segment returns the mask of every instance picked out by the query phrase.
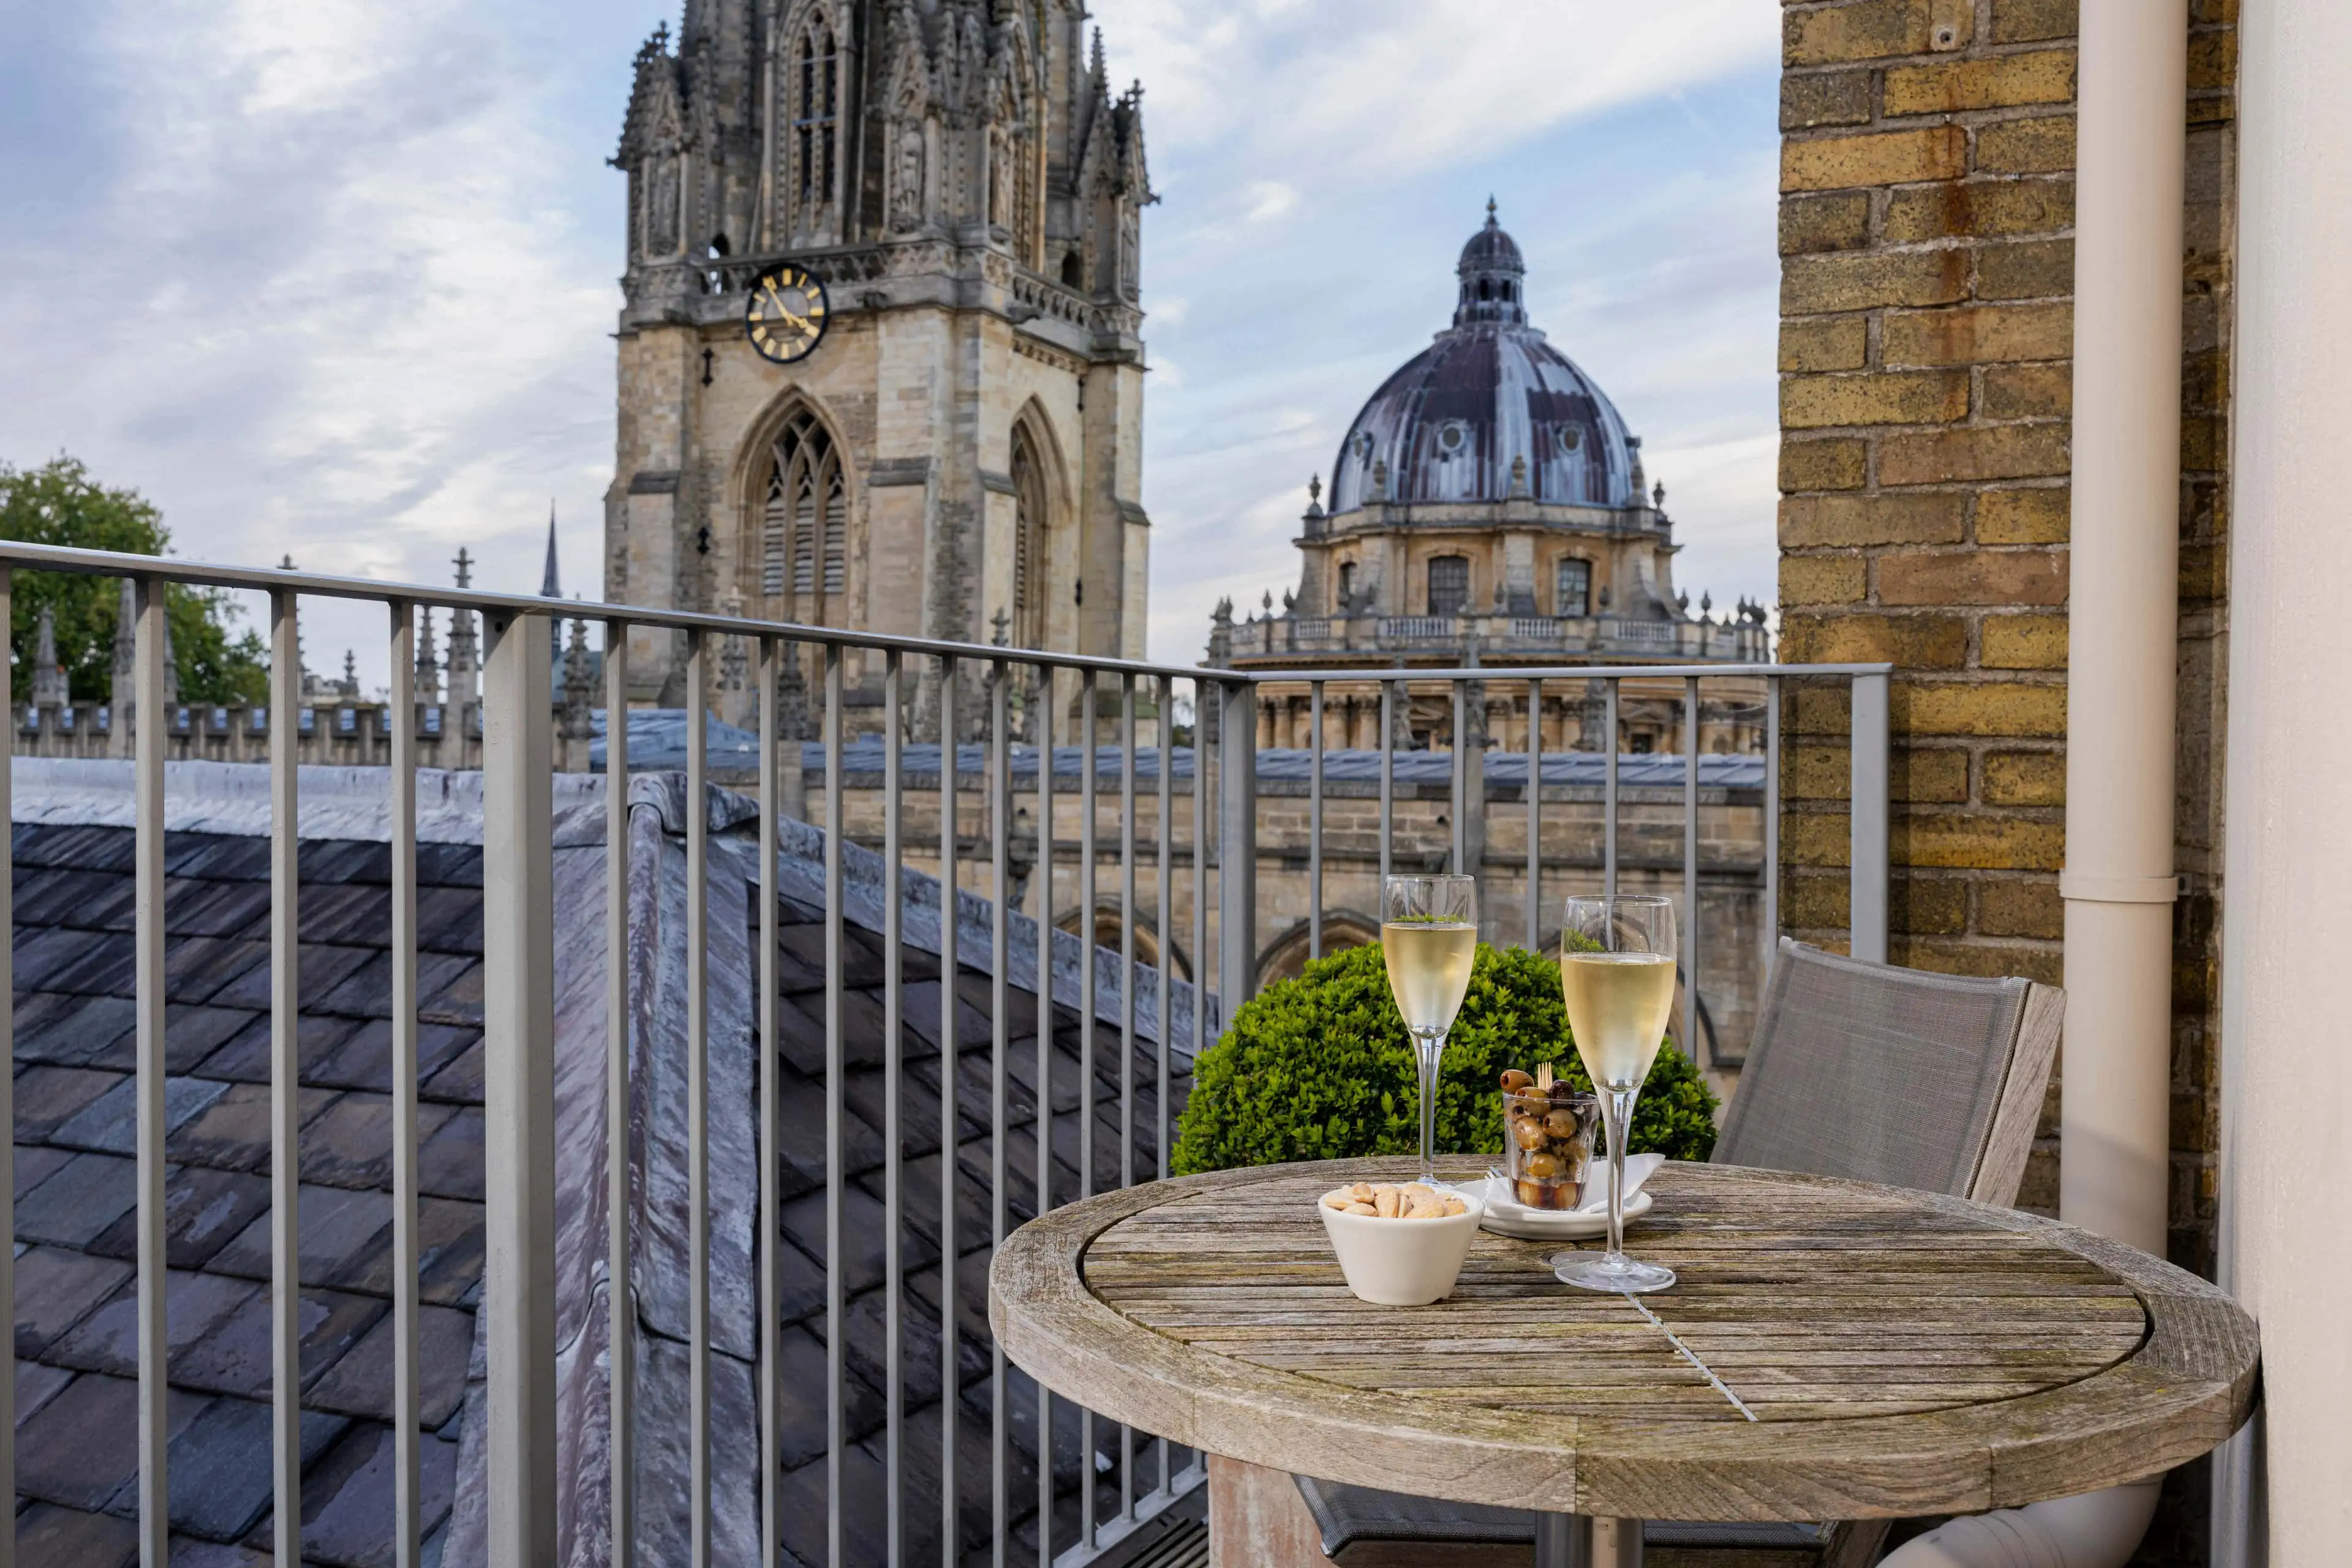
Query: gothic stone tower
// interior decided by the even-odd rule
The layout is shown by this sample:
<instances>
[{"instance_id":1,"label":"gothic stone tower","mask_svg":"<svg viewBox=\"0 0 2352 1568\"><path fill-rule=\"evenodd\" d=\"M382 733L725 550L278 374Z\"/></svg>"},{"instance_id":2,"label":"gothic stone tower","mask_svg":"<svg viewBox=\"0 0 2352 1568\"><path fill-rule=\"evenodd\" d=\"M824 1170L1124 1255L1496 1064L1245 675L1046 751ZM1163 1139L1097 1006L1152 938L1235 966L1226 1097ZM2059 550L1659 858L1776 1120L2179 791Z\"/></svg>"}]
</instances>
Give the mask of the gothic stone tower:
<instances>
[{"instance_id":1,"label":"gothic stone tower","mask_svg":"<svg viewBox=\"0 0 2352 1568\"><path fill-rule=\"evenodd\" d=\"M691 0L674 53L665 26L643 47L615 163L629 179L627 260L619 327L617 458L606 513L605 594L611 600L958 639L1137 657L1144 638L1148 520L1139 501L1143 355L1139 300L1140 208L1150 202L1138 87L1114 98L1076 0ZM829 293L829 330L812 353L788 365L761 357L745 335L747 291L763 269L786 258L819 277ZM629 667L636 701L683 700L683 640L641 633ZM736 679L713 694L723 716L742 720L753 704ZM853 687L879 682L852 660Z\"/></svg>"}]
</instances>

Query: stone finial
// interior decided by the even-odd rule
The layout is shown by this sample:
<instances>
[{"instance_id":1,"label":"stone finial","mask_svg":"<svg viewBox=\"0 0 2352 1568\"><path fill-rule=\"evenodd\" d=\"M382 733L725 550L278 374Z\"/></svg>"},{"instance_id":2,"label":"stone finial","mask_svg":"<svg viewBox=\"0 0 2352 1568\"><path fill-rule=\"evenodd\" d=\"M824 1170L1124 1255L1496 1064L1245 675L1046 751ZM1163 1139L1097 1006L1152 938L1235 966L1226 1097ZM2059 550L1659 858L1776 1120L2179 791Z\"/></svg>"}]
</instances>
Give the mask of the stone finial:
<instances>
[{"instance_id":1,"label":"stone finial","mask_svg":"<svg viewBox=\"0 0 2352 1568\"><path fill-rule=\"evenodd\" d=\"M360 694L360 685L356 671L355 652L347 647L343 676L338 687L341 695L347 699L357 699Z\"/></svg>"},{"instance_id":2,"label":"stone finial","mask_svg":"<svg viewBox=\"0 0 2352 1568\"><path fill-rule=\"evenodd\" d=\"M428 605L421 607L412 694L416 701L427 704L438 703L440 700L440 670L435 645L432 607Z\"/></svg>"},{"instance_id":3,"label":"stone finial","mask_svg":"<svg viewBox=\"0 0 2352 1568\"><path fill-rule=\"evenodd\" d=\"M1663 510L1666 493L1666 489L1662 481L1658 481L1653 488L1653 504L1655 509Z\"/></svg>"},{"instance_id":4,"label":"stone finial","mask_svg":"<svg viewBox=\"0 0 2352 1568\"><path fill-rule=\"evenodd\" d=\"M991 620L992 629L992 645L1002 647L1011 647L1010 635L1011 617L1006 609L1000 605Z\"/></svg>"},{"instance_id":5,"label":"stone finial","mask_svg":"<svg viewBox=\"0 0 2352 1568\"><path fill-rule=\"evenodd\" d=\"M1528 477L1528 467L1525 454L1515 454L1511 461L1508 494L1511 498L1526 498L1531 494Z\"/></svg>"},{"instance_id":6,"label":"stone finial","mask_svg":"<svg viewBox=\"0 0 2352 1568\"><path fill-rule=\"evenodd\" d=\"M61 708L68 701L68 682L58 662L56 645L54 607L44 605L38 615L36 654L30 681L30 697L36 707Z\"/></svg>"},{"instance_id":7,"label":"stone finial","mask_svg":"<svg viewBox=\"0 0 2352 1568\"><path fill-rule=\"evenodd\" d=\"M1372 499L1384 501L1389 500L1389 470L1384 459L1375 459L1371 474Z\"/></svg>"},{"instance_id":8,"label":"stone finial","mask_svg":"<svg viewBox=\"0 0 2352 1568\"><path fill-rule=\"evenodd\" d=\"M456 568L456 584L460 590L470 588L470 573L474 561L467 548L463 544L453 562Z\"/></svg>"},{"instance_id":9,"label":"stone finial","mask_svg":"<svg viewBox=\"0 0 2352 1568\"><path fill-rule=\"evenodd\" d=\"M1270 615L1274 602L1271 589L1266 589L1262 595L1262 608Z\"/></svg>"}]
</instances>

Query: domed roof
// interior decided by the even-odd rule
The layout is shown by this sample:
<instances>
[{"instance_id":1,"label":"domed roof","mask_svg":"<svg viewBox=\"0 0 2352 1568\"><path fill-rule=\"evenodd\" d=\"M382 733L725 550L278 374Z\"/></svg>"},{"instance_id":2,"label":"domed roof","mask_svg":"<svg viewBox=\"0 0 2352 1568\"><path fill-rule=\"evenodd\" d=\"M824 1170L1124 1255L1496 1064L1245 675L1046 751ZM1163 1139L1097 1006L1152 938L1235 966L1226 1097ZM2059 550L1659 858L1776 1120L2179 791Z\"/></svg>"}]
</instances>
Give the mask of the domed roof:
<instances>
[{"instance_id":1,"label":"domed roof","mask_svg":"<svg viewBox=\"0 0 2352 1568\"><path fill-rule=\"evenodd\" d=\"M1498 225L1491 200L1486 225L1465 245L1457 268L1461 288L1453 326L1381 385L1350 425L1334 465L1329 510L1343 513L1379 499L1401 503L1501 501L1512 494L1514 459L1526 459L1525 494L1538 502L1615 508L1637 505L1635 439L1601 388L1526 321L1523 294L1524 263L1518 246Z\"/></svg>"}]
</instances>

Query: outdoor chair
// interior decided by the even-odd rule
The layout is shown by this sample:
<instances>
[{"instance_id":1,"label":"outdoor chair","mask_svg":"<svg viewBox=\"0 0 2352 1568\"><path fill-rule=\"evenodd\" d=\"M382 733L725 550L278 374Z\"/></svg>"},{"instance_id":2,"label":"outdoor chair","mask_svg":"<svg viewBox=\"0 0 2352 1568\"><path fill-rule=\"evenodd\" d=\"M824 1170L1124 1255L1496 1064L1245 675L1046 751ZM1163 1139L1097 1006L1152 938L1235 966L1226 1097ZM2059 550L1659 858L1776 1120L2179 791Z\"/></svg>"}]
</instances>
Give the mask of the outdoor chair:
<instances>
[{"instance_id":1,"label":"outdoor chair","mask_svg":"<svg viewBox=\"0 0 2352 1568\"><path fill-rule=\"evenodd\" d=\"M1748 1055L1711 1160L1715 1163L1852 1178L2011 1205L2021 1183L2061 1032L2063 992L2021 979L1967 979L1861 962L1782 938ZM1527 1511L1454 1504L1295 1477L1328 1557L1345 1568L1522 1568L1533 1559L1534 1516ZM1890 1521L1817 1524L1645 1522L1646 1560L1655 1568L1850 1568L1876 1562Z\"/></svg>"}]
</instances>

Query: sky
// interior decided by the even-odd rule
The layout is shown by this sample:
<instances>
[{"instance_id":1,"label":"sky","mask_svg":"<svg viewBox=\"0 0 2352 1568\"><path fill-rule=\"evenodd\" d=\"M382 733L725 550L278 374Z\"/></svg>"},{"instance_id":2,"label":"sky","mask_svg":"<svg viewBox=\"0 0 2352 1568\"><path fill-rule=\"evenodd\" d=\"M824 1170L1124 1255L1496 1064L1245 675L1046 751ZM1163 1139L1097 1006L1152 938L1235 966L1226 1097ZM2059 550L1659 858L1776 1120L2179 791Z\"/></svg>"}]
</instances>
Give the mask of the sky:
<instances>
[{"instance_id":1,"label":"sky","mask_svg":"<svg viewBox=\"0 0 2352 1568\"><path fill-rule=\"evenodd\" d=\"M65 451L160 505L181 555L441 584L463 545L482 587L536 590L552 505L568 589L596 596L603 493L611 478L623 177L609 168L638 42L677 7L661 0L0 0L10 44L0 65L0 460L28 467ZM1454 256L1493 198L1528 258L1530 316L1607 391L1637 434L1678 525L1677 584L1722 604L1773 591L1776 7L1755 0L1096 0L1113 75L1144 83L1148 154L1160 202L1144 219L1147 381L1143 501L1153 520L1150 654L1193 663L1220 595L1248 605L1296 581L1296 520L1362 400L1450 318ZM383 679L381 612L310 601L306 645L320 668L357 644L363 679Z\"/></svg>"}]
</instances>

